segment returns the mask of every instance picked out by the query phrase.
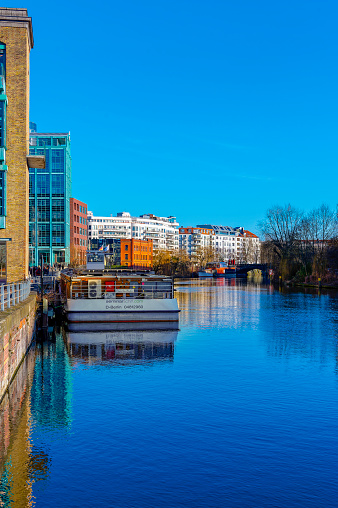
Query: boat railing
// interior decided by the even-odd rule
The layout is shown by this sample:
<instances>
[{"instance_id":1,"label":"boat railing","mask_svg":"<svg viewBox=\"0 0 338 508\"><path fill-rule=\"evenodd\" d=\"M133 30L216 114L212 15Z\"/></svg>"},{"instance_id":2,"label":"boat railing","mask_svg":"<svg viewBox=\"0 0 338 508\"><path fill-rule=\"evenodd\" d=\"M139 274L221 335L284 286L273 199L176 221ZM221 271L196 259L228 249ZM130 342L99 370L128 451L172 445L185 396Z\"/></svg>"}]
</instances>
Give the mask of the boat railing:
<instances>
[{"instance_id":1,"label":"boat railing","mask_svg":"<svg viewBox=\"0 0 338 508\"><path fill-rule=\"evenodd\" d=\"M76 299L114 299L118 300L123 299L133 300L138 299L163 299L174 298L173 280L162 281L132 282L129 283L106 281L95 279L83 282L79 279L76 281L66 281L63 291L67 296L67 298Z\"/></svg>"}]
</instances>

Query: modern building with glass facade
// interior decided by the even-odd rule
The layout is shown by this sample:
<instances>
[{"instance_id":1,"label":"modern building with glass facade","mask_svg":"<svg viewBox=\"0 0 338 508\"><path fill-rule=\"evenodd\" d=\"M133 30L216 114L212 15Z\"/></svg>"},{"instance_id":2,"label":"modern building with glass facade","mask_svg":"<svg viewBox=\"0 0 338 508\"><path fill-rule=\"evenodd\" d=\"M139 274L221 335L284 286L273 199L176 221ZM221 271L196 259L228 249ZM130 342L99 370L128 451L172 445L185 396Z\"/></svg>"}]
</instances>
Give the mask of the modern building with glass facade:
<instances>
[{"instance_id":1,"label":"modern building with glass facade","mask_svg":"<svg viewBox=\"0 0 338 508\"><path fill-rule=\"evenodd\" d=\"M42 254L44 262L52 265L56 263L69 263L70 259L70 208L71 186L71 146L69 133L40 133L34 132L35 124L30 123L29 155L44 155L46 160L45 169L29 168L29 266L36 266L40 264L40 259Z\"/></svg>"}]
</instances>

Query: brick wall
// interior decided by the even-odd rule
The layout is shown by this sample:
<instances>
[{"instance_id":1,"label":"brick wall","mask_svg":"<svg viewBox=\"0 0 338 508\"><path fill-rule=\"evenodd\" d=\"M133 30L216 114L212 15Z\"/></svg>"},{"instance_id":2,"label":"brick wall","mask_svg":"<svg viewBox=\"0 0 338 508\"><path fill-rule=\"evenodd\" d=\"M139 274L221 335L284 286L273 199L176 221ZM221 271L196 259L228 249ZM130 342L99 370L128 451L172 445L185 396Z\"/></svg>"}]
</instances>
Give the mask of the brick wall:
<instances>
[{"instance_id":1,"label":"brick wall","mask_svg":"<svg viewBox=\"0 0 338 508\"><path fill-rule=\"evenodd\" d=\"M29 120L29 56L30 50L29 46L28 31L26 27L8 27L0 26L0 41L6 45L6 93L8 98L7 121L7 143L6 162L8 167L7 180L7 210L6 229L0 229L0 238L12 238L12 241L7 243L7 282L21 280L28 275L28 236L29 176L26 159L28 152Z\"/></svg>"},{"instance_id":2,"label":"brick wall","mask_svg":"<svg viewBox=\"0 0 338 508\"><path fill-rule=\"evenodd\" d=\"M24 358L28 348L30 345L34 334L36 307L36 294L32 293L25 301L20 303L4 312L0 312L0 401L21 362Z\"/></svg>"}]
</instances>

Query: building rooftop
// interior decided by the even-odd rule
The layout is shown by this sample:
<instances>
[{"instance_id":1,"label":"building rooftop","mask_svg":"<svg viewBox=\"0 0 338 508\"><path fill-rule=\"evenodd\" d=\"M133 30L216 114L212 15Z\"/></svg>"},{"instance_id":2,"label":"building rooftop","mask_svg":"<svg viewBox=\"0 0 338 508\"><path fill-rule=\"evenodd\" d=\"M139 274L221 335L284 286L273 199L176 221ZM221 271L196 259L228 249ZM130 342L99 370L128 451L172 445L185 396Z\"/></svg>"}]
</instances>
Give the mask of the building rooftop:
<instances>
[{"instance_id":1,"label":"building rooftop","mask_svg":"<svg viewBox=\"0 0 338 508\"><path fill-rule=\"evenodd\" d=\"M44 133L30 132L30 136L28 137L41 136L68 136L69 134L69 132L63 133Z\"/></svg>"},{"instance_id":2,"label":"building rooftop","mask_svg":"<svg viewBox=\"0 0 338 508\"><path fill-rule=\"evenodd\" d=\"M28 16L27 8L10 8L0 7L0 26L7 27L11 26L19 28L23 26L27 28L30 47L32 49L34 45L33 33L32 24L32 18Z\"/></svg>"},{"instance_id":3,"label":"building rooftop","mask_svg":"<svg viewBox=\"0 0 338 508\"><path fill-rule=\"evenodd\" d=\"M244 236L254 238L259 238L258 236L251 232L247 230L245 230L243 231L244 235Z\"/></svg>"}]
</instances>

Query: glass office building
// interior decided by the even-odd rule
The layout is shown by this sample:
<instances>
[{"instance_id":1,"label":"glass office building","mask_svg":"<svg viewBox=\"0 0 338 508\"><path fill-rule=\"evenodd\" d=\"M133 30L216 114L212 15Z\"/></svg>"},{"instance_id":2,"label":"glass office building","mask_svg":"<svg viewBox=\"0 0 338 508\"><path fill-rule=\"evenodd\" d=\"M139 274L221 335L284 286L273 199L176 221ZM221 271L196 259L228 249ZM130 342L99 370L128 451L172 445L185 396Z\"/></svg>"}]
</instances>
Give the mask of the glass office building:
<instances>
[{"instance_id":1,"label":"glass office building","mask_svg":"<svg viewBox=\"0 0 338 508\"><path fill-rule=\"evenodd\" d=\"M35 124L30 123L30 130L29 151L30 155L44 155L46 160L45 169L29 168L29 260L30 266L36 266L40 264L40 259L42 254L45 263L51 264L57 263L69 263L70 257L70 208L71 186L71 150L69 133L37 133Z\"/></svg>"}]
</instances>

